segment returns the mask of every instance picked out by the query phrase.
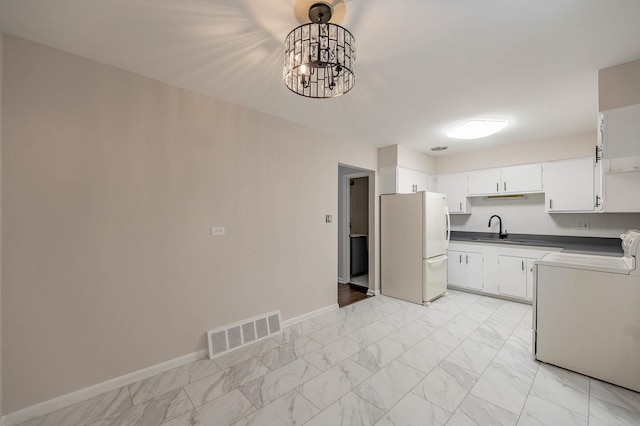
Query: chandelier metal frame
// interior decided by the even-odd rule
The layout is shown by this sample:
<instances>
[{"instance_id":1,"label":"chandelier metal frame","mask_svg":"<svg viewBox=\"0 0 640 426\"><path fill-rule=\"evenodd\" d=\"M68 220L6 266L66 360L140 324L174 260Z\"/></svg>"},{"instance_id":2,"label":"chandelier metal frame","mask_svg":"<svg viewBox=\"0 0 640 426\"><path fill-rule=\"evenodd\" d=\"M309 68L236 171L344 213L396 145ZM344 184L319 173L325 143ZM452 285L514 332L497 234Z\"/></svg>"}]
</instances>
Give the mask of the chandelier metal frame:
<instances>
[{"instance_id":1,"label":"chandelier metal frame","mask_svg":"<svg viewBox=\"0 0 640 426\"><path fill-rule=\"evenodd\" d=\"M331 98L343 95L353 88L355 81L355 76L353 71L355 63L355 40L351 33L340 25L329 23L332 13L331 7L324 3L316 3L309 8L309 18L311 22L300 25L290 32L285 40L283 78L286 86L293 92L299 95L312 98Z\"/></svg>"}]
</instances>

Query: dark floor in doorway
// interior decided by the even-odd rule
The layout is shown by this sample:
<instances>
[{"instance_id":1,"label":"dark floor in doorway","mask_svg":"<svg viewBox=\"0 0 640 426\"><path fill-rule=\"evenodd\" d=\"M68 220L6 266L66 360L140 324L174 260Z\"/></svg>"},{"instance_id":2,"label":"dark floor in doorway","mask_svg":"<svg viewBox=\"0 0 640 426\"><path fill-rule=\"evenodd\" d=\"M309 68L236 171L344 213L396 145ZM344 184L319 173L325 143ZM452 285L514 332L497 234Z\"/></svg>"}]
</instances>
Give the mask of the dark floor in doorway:
<instances>
[{"instance_id":1,"label":"dark floor in doorway","mask_svg":"<svg viewBox=\"0 0 640 426\"><path fill-rule=\"evenodd\" d=\"M352 284L342 284L338 283L338 303L340 308L351 304L367 298L366 294L368 289L364 287Z\"/></svg>"}]
</instances>

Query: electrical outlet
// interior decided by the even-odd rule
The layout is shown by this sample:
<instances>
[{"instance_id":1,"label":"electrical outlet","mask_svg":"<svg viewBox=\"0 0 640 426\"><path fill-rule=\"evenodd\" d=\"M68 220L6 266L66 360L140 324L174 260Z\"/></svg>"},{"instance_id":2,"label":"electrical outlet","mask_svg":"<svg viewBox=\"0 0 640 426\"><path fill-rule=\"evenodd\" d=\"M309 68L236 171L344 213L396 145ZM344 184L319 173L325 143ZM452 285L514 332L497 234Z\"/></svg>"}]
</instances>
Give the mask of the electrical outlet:
<instances>
[{"instance_id":1,"label":"electrical outlet","mask_svg":"<svg viewBox=\"0 0 640 426\"><path fill-rule=\"evenodd\" d=\"M589 230L590 228L590 222L588 221L581 221L577 223L577 229L582 230Z\"/></svg>"},{"instance_id":2,"label":"electrical outlet","mask_svg":"<svg viewBox=\"0 0 640 426\"><path fill-rule=\"evenodd\" d=\"M214 236L221 236L225 235L225 228L223 227L212 227L211 230L211 235Z\"/></svg>"},{"instance_id":3,"label":"electrical outlet","mask_svg":"<svg viewBox=\"0 0 640 426\"><path fill-rule=\"evenodd\" d=\"M332 223L332 215L326 215L325 220L326 223Z\"/></svg>"}]
</instances>

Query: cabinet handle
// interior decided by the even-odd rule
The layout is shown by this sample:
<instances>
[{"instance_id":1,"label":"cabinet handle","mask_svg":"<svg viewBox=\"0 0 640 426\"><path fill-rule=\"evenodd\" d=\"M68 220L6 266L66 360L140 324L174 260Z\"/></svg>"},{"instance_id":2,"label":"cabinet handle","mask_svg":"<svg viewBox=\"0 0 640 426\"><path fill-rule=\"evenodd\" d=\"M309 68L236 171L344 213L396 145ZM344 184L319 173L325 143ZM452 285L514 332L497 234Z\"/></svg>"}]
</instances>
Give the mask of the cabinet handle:
<instances>
[{"instance_id":1,"label":"cabinet handle","mask_svg":"<svg viewBox=\"0 0 640 426\"><path fill-rule=\"evenodd\" d=\"M466 264L468 264L468 255L466 255Z\"/></svg>"},{"instance_id":2,"label":"cabinet handle","mask_svg":"<svg viewBox=\"0 0 640 426\"><path fill-rule=\"evenodd\" d=\"M496 192L499 192L499 182L497 182L496 185Z\"/></svg>"},{"instance_id":3,"label":"cabinet handle","mask_svg":"<svg viewBox=\"0 0 640 426\"><path fill-rule=\"evenodd\" d=\"M462 259L461 253L459 256L459 261L460 265L462 262L461 257Z\"/></svg>"},{"instance_id":4,"label":"cabinet handle","mask_svg":"<svg viewBox=\"0 0 640 426\"><path fill-rule=\"evenodd\" d=\"M524 271L524 261L521 261L522 267L522 271Z\"/></svg>"},{"instance_id":5,"label":"cabinet handle","mask_svg":"<svg viewBox=\"0 0 640 426\"><path fill-rule=\"evenodd\" d=\"M506 182L503 183L504 190L506 193L507 187Z\"/></svg>"},{"instance_id":6,"label":"cabinet handle","mask_svg":"<svg viewBox=\"0 0 640 426\"><path fill-rule=\"evenodd\" d=\"M462 212L462 202L459 203L460 207L460 212Z\"/></svg>"},{"instance_id":7,"label":"cabinet handle","mask_svg":"<svg viewBox=\"0 0 640 426\"><path fill-rule=\"evenodd\" d=\"M550 199L549 202L549 209L552 210L552 199Z\"/></svg>"},{"instance_id":8,"label":"cabinet handle","mask_svg":"<svg viewBox=\"0 0 640 426\"><path fill-rule=\"evenodd\" d=\"M601 197L598 195L596 195L596 200L595 205L596 209L598 207L600 207L601 203Z\"/></svg>"}]
</instances>

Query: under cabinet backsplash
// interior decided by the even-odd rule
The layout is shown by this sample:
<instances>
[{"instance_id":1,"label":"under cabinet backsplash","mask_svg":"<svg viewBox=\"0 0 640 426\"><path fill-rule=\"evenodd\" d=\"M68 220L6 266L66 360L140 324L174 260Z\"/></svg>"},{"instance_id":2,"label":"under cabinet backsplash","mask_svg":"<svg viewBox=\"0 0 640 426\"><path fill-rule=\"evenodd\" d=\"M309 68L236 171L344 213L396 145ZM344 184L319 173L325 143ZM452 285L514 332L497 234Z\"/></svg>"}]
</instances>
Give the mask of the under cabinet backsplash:
<instances>
[{"instance_id":1,"label":"under cabinet backsplash","mask_svg":"<svg viewBox=\"0 0 640 426\"><path fill-rule=\"evenodd\" d=\"M489 217L495 214L501 216L504 228L511 233L608 237L615 237L631 228L640 229L640 214L636 213L560 213L550 214L545 211L544 194L530 194L521 199L512 199L488 200L482 197L471 198L472 214L468 215L451 215L451 230L477 232L498 232L497 220L490 229L487 225ZM588 229L584 228L587 223Z\"/></svg>"}]
</instances>

